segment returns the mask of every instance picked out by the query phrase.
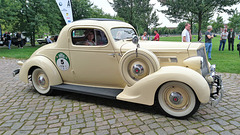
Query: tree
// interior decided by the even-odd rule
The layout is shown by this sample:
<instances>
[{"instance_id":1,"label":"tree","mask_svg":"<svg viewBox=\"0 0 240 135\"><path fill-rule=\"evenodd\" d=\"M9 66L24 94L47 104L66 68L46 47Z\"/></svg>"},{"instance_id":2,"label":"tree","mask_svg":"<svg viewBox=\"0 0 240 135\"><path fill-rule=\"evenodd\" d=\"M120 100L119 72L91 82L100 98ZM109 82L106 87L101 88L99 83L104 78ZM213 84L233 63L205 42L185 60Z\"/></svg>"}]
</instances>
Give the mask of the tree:
<instances>
[{"instance_id":1,"label":"tree","mask_svg":"<svg viewBox=\"0 0 240 135\"><path fill-rule=\"evenodd\" d=\"M62 28L66 24L59 9L55 0L40 0L42 1L36 0L0 0L0 21L3 31L18 32L18 31L23 32L23 31L27 32L27 36L31 38L31 43L33 47L35 44L35 39L36 35L44 35L44 33L51 34L55 34L59 33ZM98 8L91 3L90 0L72 0L73 16L75 20L86 18L110 18L112 19L125 20L117 16L112 16L103 12L103 10Z\"/></svg>"},{"instance_id":2,"label":"tree","mask_svg":"<svg viewBox=\"0 0 240 135\"><path fill-rule=\"evenodd\" d=\"M161 6L167 6L168 9L167 10L163 10L160 12L166 13L167 16L173 20L177 21L182 17L185 21L188 15L189 18L192 18L193 22L196 18L196 22L198 23L198 39L200 39L200 34L202 26L202 24L205 18L207 20L213 16L216 11L219 12L227 12L229 13L233 10L225 9L223 7L230 6L240 3L240 1L238 0L210 0L212 1L206 0L157 0L159 1Z\"/></svg>"},{"instance_id":3,"label":"tree","mask_svg":"<svg viewBox=\"0 0 240 135\"><path fill-rule=\"evenodd\" d=\"M217 19L216 17L216 22L215 20L211 20L210 23L211 24L213 28L213 32L217 33L221 31L219 30L224 27L223 19L218 13Z\"/></svg>"},{"instance_id":4,"label":"tree","mask_svg":"<svg viewBox=\"0 0 240 135\"><path fill-rule=\"evenodd\" d=\"M43 11L43 16L45 16L44 23L43 21L43 26L47 26L48 30L51 34L55 34L59 33L62 28L62 27L66 25L64 20L58 7L55 0L47 0L44 9L45 7L44 13Z\"/></svg>"},{"instance_id":5,"label":"tree","mask_svg":"<svg viewBox=\"0 0 240 135\"><path fill-rule=\"evenodd\" d=\"M92 3L88 0L72 0L72 8L73 16L74 20L79 20L85 18L90 18L91 16L93 3Z\"/></svg>"},{"instance_id":6,"label":"tree","mask_svg":"<svg viewBox=\"0 0 240 135\"><path fill-rule=\"evenodd\" d=\"M56 32L60 30L57 30L63 27L60 27L61 18L60 16L60 12L56 12L58 11L58 8L56 2L51 0L41 0L43 1L35 0L19 0L21 5L21 9L18 12L19 19L19 23L14 27L18 29L18 30L25 31L27 32L31 39L31 42L32 46L35 46L35 36L38 31L39 33L40 28L45 27L47 27L46 32L52 31L50 32ZM51 8L50 6L51 4Z\"/></svg>"},{"instance_id":7,"label":"tree","mask_svg":"<svg viewBox=\"0 0 240 135\"><path fill-rule=\"evenodd\" d=\"M182 32L185 28L185 26L186 22L182 22L178 24L177 29L177 33L179 34L183 33Z\"/></svg>"},{"instance_id":8,"label":"tree","mask_svg":"<svg viewBox=\"0 0 240 135\"><path fill-rule=\"evenodd\" d=\"M6 27L4 27L6 31L15 32L19 32L17 31L23 32L23 31L27 32L27 37L28 35L31 39L31 43L34 47L35 43L35 35L41 31L53 33L58 33L61 29L63 25L61 25L61 21L63 20L60 12L55 1L53 0L41 0L43 1L35 0L1 0L0 7L1 5L0 11L1 15L0 16L0 22Z\"/></svg>"},{"instance_id":9,"label":"tree","mask_svg":"<svg viewBox=\"0 0 240 135\"><path fill-rule=\"evenodd\" d=\"M232 17L229 18L229 27L234 29L235 32L240 32L240 23L239 25L240 19L240 12L237 11L239 10L235 10L234 15L233 13Z\"/></svg>"},{"instance_id":10,"label":"tree","mask_svg":"<svg viewBox=\"0 0 240 135\"><path fill-rule=\"evenodd\" d=\"M145 32L149 30L149 27L154 27L158 25L159 25L158 22L159 19L156 13L157 12L153 10L153 4L150 4L150 0L113 0L113 2L109 2L118 16L123 18L126 21L132 25L139 31L139 29L143 28Z\"/></svg>"},{"instance_id":11,"label":"tree","mask_svg":"<svg viewBox=\"0 0 240 135\"><path fill-rule=\"evenodd\" d=\"M86 18L105 18L121 20L123 21L125 19L118 17L120 16L112 16L109 14L104 13L104 11L91 3L90 0L72 0L72 6L73 16L74 20L78 20Z\"/></svg>"},{"instance_id":12,"label":"tree","mask_svg":"<svg viewBox=\"0 0 240 135\"><path fill-rule=\"evenodd\" d=\"M92 9L91 12L90 18L103 18L114 19L124 21L124 19L118 16L111 16L111 15L106 13L101 9L96 6L94 6L90 9Z\"/></svg>"},{"instance_id":13,"label":"tree","mask_svg":"<svg viewBox=\"0 0 240 135\"><path fill-rule=\"evenodd\" d=\"M15 24L18 19L17 15L19 10L21 6L20 6L18 1L12 0L0 0L0 23L5 29L6 30L11 31L15 28L13 28L13 24Z\"/></svg>"}]
</instances>

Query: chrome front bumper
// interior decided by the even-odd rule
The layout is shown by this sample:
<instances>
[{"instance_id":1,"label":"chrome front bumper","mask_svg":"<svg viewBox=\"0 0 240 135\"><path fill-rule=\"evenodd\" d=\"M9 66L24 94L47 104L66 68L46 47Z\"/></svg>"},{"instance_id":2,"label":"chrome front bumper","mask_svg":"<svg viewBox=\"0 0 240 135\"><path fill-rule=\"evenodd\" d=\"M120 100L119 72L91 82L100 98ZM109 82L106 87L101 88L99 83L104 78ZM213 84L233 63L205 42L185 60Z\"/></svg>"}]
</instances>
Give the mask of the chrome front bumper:
<instances>
[{"instance_id":1,"label":"chrome front bumper","mask_svg":"<svg viewBox=\"0 0 240 135\"><path fill-rule=\"evenodd\" d=\"M217 105L221 100L223 96L223 93L224 91L222 82L221 75L217 75L215 71L216 66L215 65L211 65L210 68L210 75L213 79L213 81L211 85L211 89L210 98L211 104L213 107Z\"/></svg>"}]
</instances>

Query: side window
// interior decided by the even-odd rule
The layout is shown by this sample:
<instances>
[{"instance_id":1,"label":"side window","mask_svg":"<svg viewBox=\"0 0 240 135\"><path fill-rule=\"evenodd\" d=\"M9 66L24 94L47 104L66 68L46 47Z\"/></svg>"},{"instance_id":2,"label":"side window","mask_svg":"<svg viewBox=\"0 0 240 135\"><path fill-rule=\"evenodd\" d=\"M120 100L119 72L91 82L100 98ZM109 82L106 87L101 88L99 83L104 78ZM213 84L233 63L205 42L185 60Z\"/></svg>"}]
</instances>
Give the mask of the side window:
<instances>
[{"instance_id":1,"label":"side window","mask_svg":"<svg viewBox=\"0 0 240 135\"><path fill-rule=\"evenodd\" d=\"M72 42L74 45L89 46L103 46L108 44L108 42L107 38L105 34L102 30L96 29L74 29L72 32Z\"/></svg>"}]
</instances>

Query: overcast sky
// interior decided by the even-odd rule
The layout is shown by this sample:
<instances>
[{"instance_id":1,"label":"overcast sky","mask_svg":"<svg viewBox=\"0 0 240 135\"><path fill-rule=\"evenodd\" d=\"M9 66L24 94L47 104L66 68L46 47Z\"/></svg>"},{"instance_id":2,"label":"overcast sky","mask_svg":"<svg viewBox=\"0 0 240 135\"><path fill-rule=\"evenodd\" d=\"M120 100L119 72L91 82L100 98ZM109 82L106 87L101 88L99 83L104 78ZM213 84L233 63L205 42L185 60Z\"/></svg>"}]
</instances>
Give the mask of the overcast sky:
<instances>
[{"instance_id":1,"label":"overcast sky","mask_svg":"<svg viewBox=\"0 0 240 135\"><path fill-rule=\"evenodd\" d=\"M111 15L115 15L116 13L112 8L108 2L107 0L89 0L95 5L99 7L100 8L102 8L105 13L110 13ZM170 22L165 16L165 15L159 12L158 14L159 18L159 23L161 23L163 24L159 26L163 27L165 26L168 27L175 27L179 24L174 23L170 23ZM162 9L166 9L165 7L161 7L158 1L156 0L151 0L150 2L151 4L155 4L154 8L157 9L161 10ZM224 13L219 14L223 17L224 21L224 23L227 23L228 22L228 18L229 18L228 14ZM240 4L238 5L233 6L230 8L236 9L234 8L238 8L238 11L240 11ZM217 14L215 14L214 18L218 17L217 16ZM113 0L108 0L111 1Z\"/></svg>"}]
</instances>

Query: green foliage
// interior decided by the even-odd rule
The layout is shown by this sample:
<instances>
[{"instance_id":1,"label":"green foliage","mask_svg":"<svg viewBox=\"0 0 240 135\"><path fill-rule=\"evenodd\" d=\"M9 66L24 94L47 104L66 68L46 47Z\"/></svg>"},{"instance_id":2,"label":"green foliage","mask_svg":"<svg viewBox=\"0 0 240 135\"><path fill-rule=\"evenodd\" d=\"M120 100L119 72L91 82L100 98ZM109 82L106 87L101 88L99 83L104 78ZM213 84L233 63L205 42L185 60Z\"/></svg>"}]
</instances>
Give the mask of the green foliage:
<instances>
[{"instance_id":1,"label":"green foliage","mask_svg":"<svg viewBox=\"0 0 240 135\"><path fill-rule=\"evenodd\" d=\"M239 12L236 10L232 16L232 17L229 18L229 27L234 29L235 32L240 32L240 12Z\"/></svg>"},{"instance_id":2,"label":"green foliage","mask_svg":"<svg viewBox=\"0 0 240 135\"><path fill-rule=\"evenodd\" d=\"M22 6L19 3L14 0L0 0L0 23L2 26L3 30L8 31L13 31L14 29L13 25L10 24L16 24L18 20L18 18L16 17L18 14L18 9Z\"/></svg>"},{"instance_id":3,"label":"green foliage","mask_svg":"<svg viewBox=\"0 0 240 135\"><path fill-rule=\"evenodd\" d=\"M27 34L27 36L31 38L31 43L34 47L35 43L35 37L42 37L46 32L48 36L49 35L54 35L59 33L62 27L66 25L64 20L55 0L0 0L0 23L2 26L3 31L8 31L14 33L19 31L21 32L25 31ZM103 10L98 8L91 3L90 0L72 0L72 6L73 16L74 20L77 20L85 18L108 18L120 20L125 20L117 16L112 16L103 12Z\"/></svg>"},{"instance_id":4,"label":"green foliage","mask_svg":"<svg viewBox=\"0 0 240 135\"><path fill-rule=\"evenodd\" d=\"M93 3L92 3L88 0L72 0L72 8L73 16L74 20L79 20L85 18L90 18L92 13L92 9Z\"/></svg>"},{"instance_id":5,"label":"green foliage","mask_svg":"<svg viewBox=\"0 0 240 135\"><path fill-rule=\"evenodd\" d=\"M220 28L223 28L224 26L223 18L220 16L219 17L219 13L216 19L216 21L212 20L210 21L210 25L211 24L213 28L213 32L216 33L221 33Z\"/></svg>"},{"instance_id":6,"label":"green foliage","mask_svg":"<svg viewBox=\"0 0 240 135\"><path fill-rule=\"evenodd\" d=\"M118 16L111 16L110 14L104 13L104 11L96 6L92 5L94 4L92 3L88 0L72 0L72 6L73 16L74 20L78 20L86 18L106 18L120 20L124 21L124 19Z\"/></svg>"},{"instance_id":7,"label":"green foliage","mask_svg":"<svg viewBox=\"0 0 240 135\"><path fill-rule=\"evenodd\" d=\"M158 13L157 12L153 10L153 4L150 4L150 0L114 0L112 1L114 2L110 3L114 10L120 18L121 17L125 19L124 20L132 25L136 28L139 33L143 33L145 31L149 32L149 27L155 27L159 25L158 22L159 19L156 13Z\"/></svg>"},{"instance_id":8,"label":"green foliage","mask_svg":"<svg viewBox=\"0 0 240 135\"><path fill-rule=\"evenodd\" d=\"M31 38L31 42L34 47L35 43L35 34L41 34L45 33L54 34L59 32L64 25L61 25L63 20L60 12L55 1L56 0L40 0L42 1L36 0L1 0L1 6L0 10L1 16L0 21L4 26L3 32L4 31L9 31L14 33L19 31L21 32L25 31L27 34L27 36Z\"/></svg>"},{"instance_id":9,"label":"green foliage","mask_svg":"<svg viewBox=\"0 0 240 135\"><path fill-rule=\"evenodd\" d=\"M180 35L185 28L185 26L186 22L182 22L178 24L177 31L178 35L179 33Z\"/></svg>"}]
</instances>

